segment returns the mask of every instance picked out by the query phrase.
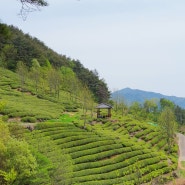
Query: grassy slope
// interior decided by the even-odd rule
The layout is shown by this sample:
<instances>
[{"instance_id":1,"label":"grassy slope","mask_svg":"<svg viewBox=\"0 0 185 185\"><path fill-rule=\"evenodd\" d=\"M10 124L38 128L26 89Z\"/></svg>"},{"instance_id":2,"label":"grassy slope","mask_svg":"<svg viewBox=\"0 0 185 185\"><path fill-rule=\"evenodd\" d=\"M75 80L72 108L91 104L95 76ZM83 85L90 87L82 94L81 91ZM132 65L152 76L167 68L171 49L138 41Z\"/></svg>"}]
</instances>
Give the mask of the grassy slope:
<instances>
[{"instance_id":1,"label":"grassy slope","mask_svg":"<svg viewBox=\"0 0 185 185\"><path fill-rule=\"evenodd\" d=\"M174 156L167 156L164 151L166 146L160 145L161 141L161 138L157 129L149 124L137 122L136 120L127 119L116 122L97 123L93 125L86 125L86 130L82 129L82 125L76 117L72 117L64 114L58 122L54 121L40 124L36 127L38 131L34 131L34 135L39 131L43 138L45 137L49 138L53 142L52 147L56 146L61 149L61 154L64 153L69 156L72 166L72 170L65 174L69 184L83 184L87 185L110 184L139 184L153 181L157 178L162 181L165 174L169 174L165 178L168 178L173 170L177 168L176 153L176 149L174 149ZM149 140L145 140L146 136L152 135L156 138L158 138L156 142L152 144L153 138ZM62 177L58 182L62 185ZM143 133L139 137L139 133ZM48 150L45 154L48 155ZM73 123L69 123L67 122L75 122ZM135 137L136 133L138 137ZM69 164L69 161L65 162Z\"/></svg>"},{"instance_id":2,"label":"grassy slope","mask_svg":"<svg viewBox=\"0 0 185 185\"><path fill-rule=\"evenodd\" d=\"M174 148L174 156L167 156L164 151L166 147L164 141L157 128L146 123L142 123L128 117L115 122L110 120L104 123L100 122L93 125L87 124L86 130L82 129L83 123L79 116L72 117L68 115L64 115L58 120L54 120L49 123L43 123L38 125L36 130L27 134L30 144L49 159L53 166L59 166L54 174L51 178L57 178L58 184L62 184L65 178L65 184L108 184L132 184L143 183L151 181L156 177L160 177L164 174L168 174L175 169L177 164L176 157L177 147ZM59 118L62 113L64 108L63 104L54 102L48 99L39 99L35 94L31 83L29 91L24 93L19 91L19 77L14 73L0 68L0 101L6 101L6 106L2 113L12 117L30 117L43 120L53 118ZM65 171L60 166L65 165ZM66 163L61 164L61 160ZM37 139L39 137L39 145Z\"/></svg>"},{"instance_id":3,"label":"grassy slope","mask_svg":"<svg viewBox=\"0 0 185 185\"><path fill-rule=\"evenodd\" d=\"M5 102L6 106L2 113L7 115L10 117L30 117L35 118L38 120L44 120L48 119L57 118L60 116L64 109L64 105L60 102L57 103L52 101L54 100L48 97L45 99L38 98L34 93L33 85L31 82L29 86L28 85L29 91L30 92L24 92L24 93L19 91L20 88L18 75L8 70L2 69L4 68L0 68L0 100Z\"/></svg>"}]
</instances>

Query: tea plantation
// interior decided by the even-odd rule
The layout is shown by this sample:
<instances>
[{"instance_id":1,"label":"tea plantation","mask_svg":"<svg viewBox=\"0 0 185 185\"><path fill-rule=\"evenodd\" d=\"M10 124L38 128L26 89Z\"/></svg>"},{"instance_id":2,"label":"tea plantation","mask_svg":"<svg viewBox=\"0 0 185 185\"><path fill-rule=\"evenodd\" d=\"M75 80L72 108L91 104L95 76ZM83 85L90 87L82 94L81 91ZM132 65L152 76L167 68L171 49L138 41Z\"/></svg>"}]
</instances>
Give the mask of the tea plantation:
<instances>
[{"instance_id":1,"label":"tea plantation","mask_svg":"<svg viewBox=\"0 0 185 185\"><path fill-rule=\"evenodd\" d=\"M6 159L7 163L3 169L4 171L0 171L0 183L6 181L13 185L15 182L19 185L19 182L24 180L23 184L44 185L79 185L115 185L158 184L162 184L174 178L174 172L177 168L178 148L175 143L170 154L167 154L167 147L165 139L159 130L158 125L150 123L146 121L139 121L133 118L133 115L126 115L121 117L116 115L108 119L96 119L95 116L90 118L90 110L87 114L88 119L86 125L84 122L84 110L78 106L80 103L71 99L68 93L61 90L60 100L47 94L41 96L42 93L35 93L32 82L28 80L26 82L27 89L20 88L20 84L18 76L11 71L0 68L0 103L4 104L4 108L0 111L3 122L8 122L9 130L12 138L15 143L24 140L29 144L28 152L35 160L32 161L34 165L34 172L29 174L29 178L21 177L23 179L18 179L18 171L23 169L23 164L29 169L30 167L28 162L23 163L19 163L20 167L12 167L8 161L13 158L8 154L4 157L5 149L1 155ZM7 143L11 141L8 135L7 140L0 139L0 142L11 149ZM25 129L29 124L35 129L32 131ZM12 152L19 157L24 156L24 152L19 155L16 150ZM7 128L0 122L0 126L7 131ZM73 112L66 112L66 110L73 110ZM11 121L19 123L14 125ZM4 133L2 130L2 136L4 138Z\"/></svg>"},{"instance_id":2,"label":"tea plantation","mask_svg":"<svg viewBox=\"0 0 185 185\"><path fill-rule=\"evenodd\" d=\"M175 146L174 151L174 155L168 156L165 153L165 144L156 128L146 123L142 123L136 122L134 125L134 120L130 121L130 122L122 120L122 122L113 123L111 122L106 122L105 124L97 123L93 125L87 125L87 129L83 129L79 123L68 123L54 122L38 124L35 131L26 134L32 136L30 141L42 154L47 156L50 161L53 161L53 158L57 159L58 151L55 156L55 152L52 149L56 147L60 150L60 155L64 155L68 156L64 159L66 165L69 169L65 172L60 174L62 179L58 178L57 184L69 184L100 185L104 184L108 185L117 184L142 184L156 181L160 183L171 178L172 173L177 167L176 155L177 151ZM42 135L42 140L46 139L52 142L52 146L48 146L45 150L39 148L39 140L34 139ZM54 166L59 162L55 161ZM46 146L42 146L42 148L46 147Z\"/></svg>"}]
</instances>

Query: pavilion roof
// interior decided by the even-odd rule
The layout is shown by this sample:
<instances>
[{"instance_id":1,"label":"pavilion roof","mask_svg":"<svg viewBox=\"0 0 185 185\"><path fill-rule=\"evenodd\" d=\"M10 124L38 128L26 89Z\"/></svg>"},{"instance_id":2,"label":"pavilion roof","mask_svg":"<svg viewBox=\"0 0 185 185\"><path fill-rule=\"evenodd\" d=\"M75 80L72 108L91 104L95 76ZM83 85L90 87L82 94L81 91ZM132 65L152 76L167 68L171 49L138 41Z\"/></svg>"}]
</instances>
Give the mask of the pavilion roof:
<instances>
[{"instance_id":1,"label":"pavilion roof","mask_svg":"<svg viewBox=\"0 0 185 185\"><path fill-rule=\"evenodd\" d=\"M100 109L111 109L112 107L113 106L103 103L100 104L95 108Z\"/></svg>"}]
</instances>

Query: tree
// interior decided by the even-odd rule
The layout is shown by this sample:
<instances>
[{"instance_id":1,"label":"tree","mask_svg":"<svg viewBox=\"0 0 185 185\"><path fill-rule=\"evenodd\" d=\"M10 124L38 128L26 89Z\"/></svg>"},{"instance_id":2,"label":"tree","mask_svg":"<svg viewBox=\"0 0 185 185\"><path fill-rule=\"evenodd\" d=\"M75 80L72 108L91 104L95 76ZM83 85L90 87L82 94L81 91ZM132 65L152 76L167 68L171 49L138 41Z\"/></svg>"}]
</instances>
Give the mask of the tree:
<instances>
[{"instance_id":1,"label":"tree","mask_svg":"<svg viewBox=\"0 0 185 185\"><path fill-rule=\"evenodd\" d=\"M74 96L77 96L78 94L79 86L80 86L77 78L76 75L71 68L63 66L62 68L61 66L61 71L63 82L62 86L63 90L67 91L68 92L69 92L71 100L72 100L73 95Z\"/></svg>"},{"instance_id":2,"label":"tree","mask_svg":"<svg viewBox=\"0 0 185 185\"><path fill-rule=\"evenodd\" d=\"M5 24L0 23L0 41L1 39L0 46L0 50L1 50L6 40L7 41L11 36L11 32L7 25Z\"/></svg>"},{"instance_id":3,"label":"tree","mask_svg":"<svg viewBox=\"0 0 185 185\"><path fill-rule=\"evenodd\" d=\"M96 91L97 99L98 103L107 102L108 102L108 100L110 97L110 93L108 89L107 85L104 80L105 79L100 79L98 83L96 85Z\"/></svg>"},{"instance_id":4,"label":"tree","mask_svg":"<svg viewBox=\"0 0 185 185\"><path fill-rule=\"evenodd\" d=\"M36 10L39 10L40 7L48 6L48 3L44 0L18 0L21 2L22 6L20 12L20 14L24 20L26 19L29 12L32 12Z\"/></svg>"},{"instance_id":5,"label":"tree","mask_svg":"<svg viewBox=\"0 0 185 185\"><path fill-rule=\"evenodd\" d=\"M181 125L185 124L185 109L180 108L182 107L176 106L174 111L176 118L177 122Z\"/></svg>"},{"instance_id":6,"label":"tree","mask_svg":"<svg viewBox=\"0 0 185 185\"><path fill-rule=\"evenodd\" d=\"M18 73L20 80L21 88L23 89L26 79L28 72L26 65L21 61L20 60L17 64L17 67L16 72Z\"/></svg>"},{"instance_id":7,"label":"tree","mask_svg":"<svg viewBox=\"0 0 185 185\"><path fill-rule=\"evenodd\" d=\"M143 105L143 111L142 115L149 120L154 121L156 122L158 117L159 111L158 112L158 107L157 100L153 99L149 99L151 100L145 100L144 104Z\"/></svg>"},{"instance_id":8,"label":"tree","mask_svg":"<svg viewBox=\"0 0 185 185\"><path fill-rule=\"evenodd\" d=\"M161 98L160 101L161 110L162 110L166 107L168 107L172 109L174 109L175 105L173 102L164 98Z\"/></svg>"},{"instance_id":9,"label":"tree","mask_svg":"<svg viewBox=\"0 0 185 185\"><path fill-rule=\"evenodd\" d=\"M54 91L55 97L56 95L59 99L60 91L60 87L62 79L60 71L55 70L57 69L51 68L48 72L48 82L50 90L50 92L51 94L53 89Z\"/></svg>"},{"instance_id":10,"label":"tree","mask_svg":"<svg viewBox=\"0 0 185 185\"><path fill-rule=\"evenodd\" d=\"M115 94L114 101L113 100L114 108L114 109L117 115L118 111L121 113L122 117L123 116L128 113L128 108L123 97L119 94L119 92L118 90Z\"/></svg>"},{"instance_id":11,"label":"tree","mask_svg":"<svg viewBox=\"0 0 185 185\"><path fill-rule=\"evenodd\" d=\"M6 165L6 169L10 169L7 171L11 171L11 169L14 169L15 173L16 171L17 176L14 184L26 184L27 178L31 177L36 171L37 163L35 158L32 154L27 143L24 141L20 141L16 139L13 138L8 141L7 145L6 158L7 158Z\"/></svg>"},{"instance_id":12,"label":"tree","mask_svg":"<svg viewBox=\"0 0 185 185\"><path fill-rule=\"evenodd\" d=\"M0 61L1 62L0 65L5 68L12 70L14 70L16 65L15 61L15 57L17 53L17 49L13 46L15 45L9 44L5 44L3 48L1 49L0 58L1 58Z\"/></svg>"},{"instance_id":13,"label":"tree","mask_svg":"<svg viewBox=\"0 0 185 185\"><path fill-rule=\"evenodd\" d=\"M93 107L94 103L92 94L88 88L89 87L85 86L81 88L81 95L80 100L81 98L83 112L84 120L84 128L86 127L87 117L87 111L90 110L91 110L91 117L92 115Z\"/></svg>"},{"instance_id":14,"label":"tree","mask_svg":"<svg viewBox=\"0 0 185 185\"><path fill-rule=\"evenodd\" d=\"M159 118L159 124L162 135L165 137L168 148L168 153L171 153L171 150L174 143L174 138L177 127L177 124L175 118L174 112L168 107L166 107L162 112Z\"/></svg>"},{"instance_id":15,"label":"tree","mask_svg":"<svg viewBox=\"0 0 185 185\"><path fill-rule=\"evenodd\" d=\"M145 109L147 113L154 112L156 112L158 106L155 100L156 99L152 99L150 100L145 100L144 105L144 109Z\"/></svg>"},{"instance_id":16,"label":"tree","mask_svg":"<svg viewBox=\"0 0 185 185\"><path fill-rule=\"evenodd\" d=\"M90 90L94 95L95 100L100 103L104 102L107 103L110 97L110 93L108 89L107 85L104 80L105 79L99 79L97 71L90 71L83 66L79 61L74 61L73 71L75 72L79 80L85 84Z\"/></svg>"},{"instance_id":17,"label":"tree","mask_svg":"<svg viewBox=\"0 0 185 185\"><path fill-rule=\"evenodd\" d=\"M21 185L29 184L29 179L36 171L37 163L35 158L32 154L27 143L25 141L21 141L11 136L10 132L9 131L8 125L2 122L4 121L0 120L0 172L0 184L9 185L14 185L23 184Z\"/></svg>"},{"instance_id":18,"label":"tree","mask_svg":"<svg viewBox=\"0 0 185 185\"><path fill-rule=\"evenodd\" d=\"M30 73L31 80L32 78L33 82L34 80L36 95L38 91L38 87L40 80L41 75L40 72L40 65L37 59L33 59L32 61L32 65Z\"/></svg>"},{"instance_id":19,"label":"tree","mask_svg":"<svg viewBox=\"0 0 185 185\"><path fill-rule=\"evenodd\" d=\"M46 1L42 0L20 0L20 1L23 5L27 5L28 7L28 5L39 6L47 6L48 4Z\"/></svg>"},{"instance_id":20,"label":"tree","mask_svg":"<svg viewBox=\"0 0 185 185\"><path fill-rule=\"evenodd\" d=\"M142 111L142 107L139 102L133 102L129 109L129 112L136 118L140 117L141 111Z\"/></svg>"}]
</instances>

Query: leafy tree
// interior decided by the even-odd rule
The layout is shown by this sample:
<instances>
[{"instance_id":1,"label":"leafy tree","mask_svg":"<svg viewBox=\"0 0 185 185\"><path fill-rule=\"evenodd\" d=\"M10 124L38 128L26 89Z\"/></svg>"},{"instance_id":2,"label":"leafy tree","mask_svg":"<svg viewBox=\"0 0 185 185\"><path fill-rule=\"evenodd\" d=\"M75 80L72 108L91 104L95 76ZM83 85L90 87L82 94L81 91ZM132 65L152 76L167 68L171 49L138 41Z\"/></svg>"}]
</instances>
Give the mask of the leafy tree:
<instances>
[{"instance_id":1,"label":"leafy tree","mask_svg":"<svg viewBox=\"0 0 185 185\"><path fill-rule=\"evenodd\" d=\"M8 141L7 146L6 156L7 160L6 165L6 169L10 169L8 170L14 169L17 174L16 180L15 180L14 184L27 184L27 178L31 177L36 171L37 163L35 158L32 154L29 148L27 143L24 141L19 141L15 139L12 139Z\"/></svg>"},{"instance_id":2,"label":"leafy tree","mask_svg":"<svg viewBox=\"0 0 185 185\"><path fill-rule=\"evenodd\" d=\"M49 70L48 73L48 77L47 77L49 86L50 88L50 90L51 94L53 89L56 97L57 96L59 98L60 91L60 87L62 79L60 71L57 71L57 70L53 68Z\"/></svg>"},{"instance_id":3,"label":"leafy tree","mask_svg":"<svg viewBox=\"0 0 185 185\"><path fill-rule=\"evenodd\" d=\"M102 80L99 80L98 84L97 82L96 91L97 101L100 103L104 102L108 102L109 96L110 98L110 93L108 89L107 85L104 80L105 79L100 79Z\"/></svg>"},{"instance_id":4,"label":"leafy tree","mask_svg":"<svg viewBox=\"0 0 185 185\"><path fill-rule=\"evenodd\" d=\"M174 109L175 105L173 102L164 98L161 98L160 101L161 110L162 110L166 107L168 107L172 109Z\"/></svg>"},{"instance_id":5,"label":"leafy tree","mask_svg":"<svg viewBox=\"0 0 185 185\"><path fill-rule=\"evenodd\" d=\"M128 111L128 108L124 101L124 100L120 102L118 107L119 107L120 112L121 110L121 114L122 116L127 115Z\"/></svg>"},{"instance_id":6,"label":"leafy tree","mask_svg":"<svg viewBox=\"0 0 185 185\"><path fill-rule=\"evenodd\" d=\"M1 61L0 59L1 63L1 66L8 69L13 70L15 69L16 63L14 62L15 60L15 58L17 51L14 46L15 45L9 44L5 44L1 51L0 55Z\"/></svg>"},{"instance_id":7,"label":"leafy tree","mask_svg":"<svg viewBox=\"0 0 185 185\"><path fill-rule=\"evenodd\" d=\"M123 97L118 94L120 93L116 93L115 97L114 98L113 105L114 103L114 109L117 115L118 112L120 112L122 116L123 116L128 113L128 108L125 102Z\"/></svg>"},{"instance_id":8,"label":"leafy tree","mask_svg":"<svg viewBox=\"0 0 185 185\"><path fill-rule=\"evenodd\" d=\"M33 80L35 85L35 90L37 94L38 91L38 87L40 80L41 75L40 72L40 65L37 59L33 59L32 62L32 66L30 72L30 76L32 80Z\"/></svg>"},{"instance_id":9,"label":"leafy tree","mask_svg":"<svg viewBox=\"0 0 185 185\"><path fill-rule=\"evenodd\" d=\"M177 127L177 123L176 122L174 113L171 108L167 107L162 111L162 112L159 118L159 124L161 132L161 133L165 138L167 143L168 149L168 153L171 153L171 150L174 143L174 138Z\"/></svg>"},{"instance_id":10,"label":"leafy tree","mask_svg":"<svg viewBox=\"0 0 185 185\"><path fill-rule=\"evenodd\" d=\"M3 123L1 119L0 121L0 172L0 184L11 185L17 185L21 184L24 185L29 184L29 178L36 172L35 170L37 166L37 163L29 148L27 143L24 141L20 141L12 137L11 137L7 124Z\"/></svg>"},{"instance_id":11,"label":"leafy tree","mask_svg":"<svg viewBox=\"0 0 185 185\"><path fill-rule=\"evenodd\" d=\"M144 105L144 109L145 109L147 113L154 112L156 112L158 107L157 103L156 103L155 99L150 99L152 100L145 100Z\"/></svg>"},{"instance_id":12,"label":"leafy tree","mask_svg":"<svg viewBox=\"0 0 185 185\"><path fill-rule=\"evenodd\" d=\"M2 49L5 42L9 39L10 39L11 35L11 32L8 26L5 24L0 23L0 41L1 39L0 46L0 52L1 50Z\"/></svg>"},{"instance_id":13,"label":"leafy tree","mask_svg":"<svg viewBox=\"0 0 185 185\"><path fill-rule=\"evenodd\" d=\"M110 93L108 89L107 85L104 80L105 79L99 79L99 77L97 73L97 71L89 71L88 69L84 68L84 66L77 60L78 61L73 61L74 63L73 70L76 74L79 80L89 88L94 95L95 100L100 103L104 102L108 102L108 100L110 97Z\"/></svg>"},{"instance_id":14,"label":"leafy tree","mask_svg":"<svg viewBox=\"0 0 185 185\"><path fill-rule=\"evenodd\" d=\"M82 105L84 120L84 128L85 128L87 120L87 111L90 110L91 110L91 115L92 117L93 104L94 102L92 94L89 90L87 86L83 86L85 87L81 88L81 93L80 100L82 101Z\"/></svg>"},{"instance_id":15,"label":"leafy tree","mask_svg":"<svg viewBox=\"0 0 185 185\"><path fill-rule=\"evenodd\" d=\"M23 89L25 83L28 73L27 66L21 61L20 60L17 64L17 67L16 72L18 73L20 80L21 88Z\"/></svg>"},{"instance_id":16,"label":"leafy tree","mask_svg":"<svg viewBox=\"0 0 185 185\"><path fill-rule=\"evenodd\" d=\"M143 111L142 116L146 119L153 121L154 121L156 122L158 118L159 113L157 101L155 99L151 99L149 100L145 100L144 104L143 105Z\"/></svg>"},{"instance_id":17,"label":"leafy tree","mask_svg":"<svg viewBox=\"0 0 185 185\"><path fill-rule=\"evenodd\" d=\"M181 125L185 124L185 110L178 106L175 106L174 112L176 117L177 122Z\"/></svg>"},{"instance_id":18,"label":"leafy tree","mask_svg":"<svg viewBox=\"0 0 185 185\"><path fill-rule=\"evenodd\" d=\"M71 100L73 96L72 95L78 96L76 95L78 95L79 85L76 75L71 68L63 66L62 68L61 66L61 70L63 82L62 86L63 90L64 90L70 93L70 94Z\"/></svg>"},{"instance_id":19,"label":"leafy tree","mask_svg":"<svg viewBox=\"0 0 185 185\"><path fill-rule=\"evenodd\" d=\"M137 118L137 117L141 117L138 115L140 115L142 110L142 106L137 102L133 102L129 109L129 112L134 116Z\"/></svg>"}]
</instances>

